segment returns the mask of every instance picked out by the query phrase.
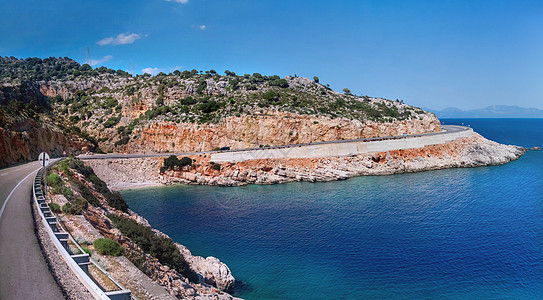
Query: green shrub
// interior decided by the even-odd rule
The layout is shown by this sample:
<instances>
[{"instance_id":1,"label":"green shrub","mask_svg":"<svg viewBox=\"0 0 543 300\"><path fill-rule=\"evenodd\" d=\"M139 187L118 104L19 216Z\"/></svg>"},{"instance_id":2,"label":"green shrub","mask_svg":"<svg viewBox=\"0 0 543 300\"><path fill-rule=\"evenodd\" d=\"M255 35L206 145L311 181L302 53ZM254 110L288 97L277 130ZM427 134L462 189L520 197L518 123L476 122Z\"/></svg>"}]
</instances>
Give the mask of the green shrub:
<instances>
[{"instance_id":1,"label":"green shrub","mask_svg":"<svg viewBox=\"0 0 543 300\"><path fill-rule=\"evenodd\" d=\"M212 169L215 170L220 171L221 169L221 165L217 163L216 163L212 165Z\"/></svg>"},{"instance_id":2,"label":"green shrub","mask_svg":"<svg viewBox=\"0 0 543 300\"><path fill-rule=\"evenodd\" d=\"M119 141L115 142L115 144L113 145L118 146L125 145L130 141L130 137L128 136L123 136Z\"/></svg>"},{"instance_id":3,"label":"green shrub","mask_svg":"<svg viewBox=\"0 0 543 300\"><path fill-rule=\"evenodd\" d=\"M55 213L57 213L61 212L61 208L59 204L55 203L50 203L49 206L50 210Z\"/></svg>"},{"instance_id":4,"label":"green shrub","mask_svg":"<svg viewBox=\"0 0 543 300\"><path fill-rule=\"evenodd\" d=\"M193 160L188 157L184 157L179 161L179 165L183 167L184 166L188 166L192 165Z\"/></svg>"},{"instance_id":5,"label":"green shrub","mask_svg":"<svg viewBox=\"0 0 543 300\"><path fill-rule=\"evenodd\" d=\"M62 194L62 193L64 189L62 186L57 186L53 187L52 193L55 194Z\"/></svg>"},{"instance_id":6,"label":"green shrub","mask_svg":"<svg viewBox=\"0 0 543 300\"><path fill-rule=\"evenodd\" d=\"M126 202L120 193L116 191L103 195L105 196L107 200L109 205L114 208L120 210L126 213L128 209L128 205L126 203Z\"/></svg>"},{"instance_id":7,"label":"green shrub","mask_svg":"<svg viewBox=\"0 0 543 300\"><path fill-rule=\"evenodd\" d=\"M62 211L67 214L71 212L71 204L69 202L65 203L62 207Z\"/></svg>"},{"instance_id":8,"label":"green shrub","mask_svg":"<svg viewBox=\"0 0 543 300\"><path fill-rule=\"evenodd\" d=\"M85 199L81 197L77 197L74 201L66 203L62 208L63 213L74 214L82 214L83 211L87 209L88 205L88 203Z\"/></svg>"},{"instance_id":9,"label":"green shrub","mask_svg":"<svg viewBox=\"0 0 543 300\"><path fill-rule=\"evenodd\" d=\"M190 268L182 255L171 239L156 235L149 227L142 225L131 219L111 214L108 217L122 233L138 245L142 250L156 258L162 263L174 269L193 282L198 282L198 277Z\"/></svg>"},{"instance_id":10,"label":"green shrub","mask_svg":"<svg viewBox=\"0 0 543 300\"><path fill-rule=\"evenodd\" d=\"M122 248L117 242L112 240L108 238L100 238L94 241L94 247L95 249L98 253L103 255L120 256L122 252Z\"/></svg>"},{"instance_id":11,"label":"green shrub","mask_svg":"<svg viewBox=\"0 0 543 300\"><path fill-rule=\"evenodd\" d=\"M61 185L62 183L62 179L59 175L55 173L50 173L52 174L47 175L47 182L49 186L53 187L53 188Z\"/></svg>"},{"instance_id":12,"label":"green shrub","mask_svg":"<svg viewBox=\"0 0 543 300\"><path fill-rule=\"evenodd\" d=\"M74 169L81 174L87 178L88 178L95 173L94 172L92 168L88 166L85 165L80 159L76 158L70 158L68 162L70 168Z\"/></svg>"},{"instance_id":13,"label":"green shrub","mask_svg":"<svg viewBox=\"0 0 543 300\"><path fill-rule=\"evenodd\" d=\"M57 164L59 170L63 172L64 174L69 175L70 175L70 172L68 162L65 160L63 160Z\"/></svg>"},{"instance_id":14,"label":"green shrub","mask_svg":"<svg viewBox=\"0 0 543 300\"><path fill-rule=\"evenodd\" d=\"M119 114L117 117L113 116L111 117L103 124L104 128L109 128L114 126L119 123L120 119L121 119L121 115Z\"/></svg>"},{"instance_id":15,"label":"green shrub","mask_svg":"<svg viewBox=\"0 0 543 300\"><path fill-rule=\"evenodd\" d=\"M278 86L282 88L286 88L290 85L288 85L288 81L285 79L275 79L269 82L270 87L271 86Z\"/></svg>"},{"instance_id":16,"label":"green shrub","mask_svg":"<svg viewBox=\"0 0 543 300\"><path fill-rule=\"evenodd\" d=\"M164 162L164 167L166 167L168 169L173 169L174 167L179 165L179 161L178 157L174 155L171 155L165 159Z\"/></svg>"},{"instance_id":17,"label":"green shrub","mask_svg":"<svg viewBox=\"0 0 543 300\"><path fill-rule=\"evenodd\" d=\"M64 197L68 200L73 200L74 193L73 192L71 188L67 187L65 187L62 193Z\"/></svg>"},{"instance_id":18,"label":"green shrub","mask_svg":"<svg viewBox=\"0 0 543 300\"><path fill-rule=\"evenodd\" d=\"M192 105L197 103L197 102L193 97L189 96L185 97L187 98L181 99L179 101L181 105Z\"/></svg>"},{"instance_id":19,"label":"green shrub","mask_svg":"<svg viewBox=\"0 0 543 300\"><path fill-rule=\"evenodd\" d=\"M95 206L99 206L100 204L99 200L95 197L91 190L86 185L82 183L77 180L74 181L82 197L89 203Z\"/></svg>"}]
</instances>

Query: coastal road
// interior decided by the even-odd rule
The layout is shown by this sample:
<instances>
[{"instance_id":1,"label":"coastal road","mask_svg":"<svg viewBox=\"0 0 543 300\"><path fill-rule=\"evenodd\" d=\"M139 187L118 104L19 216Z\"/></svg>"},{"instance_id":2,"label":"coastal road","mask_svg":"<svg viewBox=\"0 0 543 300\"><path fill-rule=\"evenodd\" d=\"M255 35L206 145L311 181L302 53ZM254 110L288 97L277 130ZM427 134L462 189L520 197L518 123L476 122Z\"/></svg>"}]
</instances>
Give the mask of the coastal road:
<instances>
[{"instance_id":1,"label":"coastal road","mask_svg":"<svg viewBox=\"0 0 543 300\"><path fill-rule=\"evenodd\" d=\"M181 156L228 152L232 152L249 151L265 149L277 149L313 145L331 144L357 142L365 142L386 140L399 139L403 139L426 136L430 136L464 131L472 128L455 125L442 125L442 132L437 132L421 134L382 137L374 138L365 138L346 140L328 141L308 143L297 144L257 148L235 149L229 150L207 151L194 152L172 153L152 153L122 154L107 154L85 155L79 155L79 159L108 159L131 158L158 157L163 157L172 155Z\"/></svg>"},{"instance_id":2,"label":"coastal road","mask_svg":"<svg viewBox=\"0 0 543 300\"><path fill-rule=\"evenodd\" d=\"M0 170L0 299L4 300L15 299L19 300L26 299L64 299L62 292L54 280L45 262L34 231L31 209L31 191L34 178L40 167L39 162L32 162L22 165Z\"/></svg>"}]
</instances>

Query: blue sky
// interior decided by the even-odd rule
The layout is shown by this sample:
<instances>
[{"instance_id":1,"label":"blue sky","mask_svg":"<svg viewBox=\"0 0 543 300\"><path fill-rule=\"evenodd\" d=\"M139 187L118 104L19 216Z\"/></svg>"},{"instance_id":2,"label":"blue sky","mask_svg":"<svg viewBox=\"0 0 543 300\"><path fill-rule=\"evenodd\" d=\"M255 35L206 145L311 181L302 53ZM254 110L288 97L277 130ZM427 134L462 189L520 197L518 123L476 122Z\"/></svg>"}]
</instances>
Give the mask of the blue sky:
<instances>
[{"instance_id":1,"label":"blue sky","mask_svg":"<svg viewBox=\"0 0 543 300\"><path fill-rule=\"evenodd\" d=\"M543 1L348 1L190 0L42 1L4 0L0 2L0 56L31 57L70 57L81 63L86 61L88 47L94 64L130 71L133 62L136 72L170 72L175 69L233 71L239 74L257 72L268 75L319 76L321 83L329 83L333 89L340 91L346 87L357 94L405 100L408 104L437 109L453 106L465 109L479 108L494 104L543 108Z\"/></svg>"}]
</instances>

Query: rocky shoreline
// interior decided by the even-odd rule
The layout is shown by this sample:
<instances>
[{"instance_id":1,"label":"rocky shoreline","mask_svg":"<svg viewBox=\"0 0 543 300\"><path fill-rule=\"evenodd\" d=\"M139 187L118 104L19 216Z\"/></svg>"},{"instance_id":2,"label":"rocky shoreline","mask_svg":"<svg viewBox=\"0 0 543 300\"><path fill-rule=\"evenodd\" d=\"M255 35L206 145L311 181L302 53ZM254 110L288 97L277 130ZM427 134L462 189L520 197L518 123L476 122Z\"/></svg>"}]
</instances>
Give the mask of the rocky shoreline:
<instances>
[{"instance_id":1,"label":"rocky shoreline","mask_svg":"<svg viewBox=\"0 0 543 300\"><path fill-rule=\"evenodd\" d=\"M522 156L527 149L519 146L498 144L475 133L470 136L444 144L434 145L421 148L372 153L346 157L332 157L313 159L258 159L235 163L226 163L217 168L213 167L214 163L205 155L189 156L195 161L191 167L167 171L163 173L159 171L164 158L143 158L88 160L85 162L94 168L96 173L113 189L122 189L176 183L227 186L236 186L248 184L273 184L300 181L316 182L340 180L362 175L385 175L451 168L484 166L504 164Z\"/></svg>"},{"instance_id":2,"label":"rocky shoreline","mask_svg":"<svg viewBox=\"0 0 543 300\"><path fill-rule=\"evenodd\" d=\"M108 216L115 215L123 218L132 220L146 227L150 227L147 220L129 209L125 212L110 206L104 196L85 176L72 169L71 171L72 180L76 180L88 187L90 191L99 202L99 206L90 205L80 214L58 212L57 216L63 225L82 247L92 248L92 241L101 238L109 238L119 243L123 248L123 255L118 257L99 254L91 249L92 259L140 299L207 299L228 300L239 299L227 293L233 290L235 280L228 266L215 257L202 257L194 255L184 246L178 243L173 243L196 277L197 282L191 281L176 270L167 266L156 258L143 251L136 243L122 233L113 223ZM50 266L68 299L87 299L86 290L61 260L55 259L55 251L46 251L52 246L45 241L42 246L50 261ZM61 194L52 194L50 200L62 207L69 201ZM166 234L151 228L152 232L156 235L171 239ZM70 185L64 172L60 172L66 185ZM41 232L39 226L37 234Z\"/></svg>"}]
</instances>

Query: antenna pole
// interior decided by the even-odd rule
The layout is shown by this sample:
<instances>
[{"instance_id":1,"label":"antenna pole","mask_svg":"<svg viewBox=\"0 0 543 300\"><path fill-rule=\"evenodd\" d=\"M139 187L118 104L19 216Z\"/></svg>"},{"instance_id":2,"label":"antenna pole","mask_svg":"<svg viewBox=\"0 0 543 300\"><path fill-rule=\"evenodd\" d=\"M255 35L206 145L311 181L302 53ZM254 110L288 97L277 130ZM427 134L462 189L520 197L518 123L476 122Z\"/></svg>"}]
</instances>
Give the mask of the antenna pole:
<instances>
[{"instance_id":1,"label":"antenna pole","mask_svg":"<svg viewBox=\"0 0 543 300\"><path fill-rule=\"evenodd\" d=\"M87 47L87 58L85 63L92 66L91 64L92 60L91 62L90 52L90 48L88 47Z\"/></svg>"}]
</instances>

